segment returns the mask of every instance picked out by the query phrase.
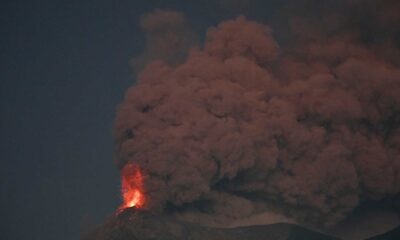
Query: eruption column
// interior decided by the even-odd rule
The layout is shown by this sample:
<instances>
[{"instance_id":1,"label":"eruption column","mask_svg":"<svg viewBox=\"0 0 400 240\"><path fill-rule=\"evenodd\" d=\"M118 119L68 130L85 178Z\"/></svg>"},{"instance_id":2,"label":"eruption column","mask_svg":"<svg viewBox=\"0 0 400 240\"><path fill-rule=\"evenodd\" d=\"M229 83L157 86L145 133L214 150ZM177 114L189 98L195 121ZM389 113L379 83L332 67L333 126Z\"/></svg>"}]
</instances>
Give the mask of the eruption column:
<instances>
[{"instance_id":1,"label":"eruption column","mask_svg":"<svg viewBox=\"0 0 400 240\"><path fill-rule=\"evenodd\" d=\"M121 211L131 207L140 208L144 205L145 201L142 188L143 184L143 177L139 167L133 164L128 164L124 166L121 172L122 179L121 179L123 203L118 210Z\"/></svg>"}]
</instances>

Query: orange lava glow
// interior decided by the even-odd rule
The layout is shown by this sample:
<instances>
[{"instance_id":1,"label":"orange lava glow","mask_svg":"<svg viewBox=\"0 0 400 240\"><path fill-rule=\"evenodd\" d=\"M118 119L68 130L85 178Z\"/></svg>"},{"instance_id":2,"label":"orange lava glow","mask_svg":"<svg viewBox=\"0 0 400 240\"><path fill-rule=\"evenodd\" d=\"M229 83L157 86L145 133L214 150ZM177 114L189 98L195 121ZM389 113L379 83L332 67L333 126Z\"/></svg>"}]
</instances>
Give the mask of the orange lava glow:
<instances>
[{"instance_id":1,"label":"orange lava glow","mask_svg":"<svg viewBox=\"0 0 400 240\"><path fill-rule=\"evenodd\" d=\"M143 176L139 168L132 164L128 164L124 166L121 172L122 178L121 183L122 191L123 203L118 210L121 211L127 208L135 207L136 208L142 208L145 203L145 198L143 192Z\"/></svg>"}]
</instances>

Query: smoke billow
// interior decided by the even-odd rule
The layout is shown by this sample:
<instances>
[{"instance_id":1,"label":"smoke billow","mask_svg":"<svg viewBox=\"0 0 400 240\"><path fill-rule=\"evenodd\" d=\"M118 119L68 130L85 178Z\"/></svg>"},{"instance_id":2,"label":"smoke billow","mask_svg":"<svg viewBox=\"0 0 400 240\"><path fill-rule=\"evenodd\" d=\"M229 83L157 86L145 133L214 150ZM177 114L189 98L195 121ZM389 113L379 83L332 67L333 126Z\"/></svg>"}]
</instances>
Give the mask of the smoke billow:
<instances>
[{"instance_id":1,"label":"smoke billow","mask_svg":"<svg viewBox=\"0 0 400 240\"><path fill-rule=\"evenodd\" d=\"M311 27L299 20L292 32L296 39L281 45L276 41L269 26L240 17L223 22L208 31L204 47L199 50L192 50L183 64L169 64L164 61L153 61L139 74L137 83L127 90L124 100L118 109L113 133L117 146L117 163L120 167L133 162L143 170L145 195L147 200L145 208L151 211L161 211L168 206L178 207L203 201L214 214L226 214L233 218L251 215L261 202L273 202L300 221L328 224L333 224L341 220L363 201L384 199L400 192L400 73L398 57L391 53L399 52L397 34L378 34L375 39L365 39L365 21L372 22L364 16L377 16L374 23L377 29L382 25L393 31L392 25L398 25L398 14L380 14L398 5L390 1L385 5L381 4L378 12L362 13L360 29L341 18L330 16ZM158 24L146 17L141 24L151 29ZM345 1L350 7L359 6L361 1ZM323 31L325 22L330 24L329 30ZM158 39L156 45L163 45L162 39Z\"/></svg>"},{"instance_id":2,"label":"smoke billow","mask_svg":"<svg viewBox=\"0 0 400 240\"><path fill-rule=\"evenodd\" d=\"M145 51L139 56L131 59L130 64L131 68L135 73L141 70L147 62L157 59L161 59L172 66L183 62L190 48L194 47L197 43L196 36L189 26L183 14L179 12L163 10L158 9L151 13L142 15L140 21L140 25L145 34L145 40L146 44Z\"/></svg>"}]
</instances>

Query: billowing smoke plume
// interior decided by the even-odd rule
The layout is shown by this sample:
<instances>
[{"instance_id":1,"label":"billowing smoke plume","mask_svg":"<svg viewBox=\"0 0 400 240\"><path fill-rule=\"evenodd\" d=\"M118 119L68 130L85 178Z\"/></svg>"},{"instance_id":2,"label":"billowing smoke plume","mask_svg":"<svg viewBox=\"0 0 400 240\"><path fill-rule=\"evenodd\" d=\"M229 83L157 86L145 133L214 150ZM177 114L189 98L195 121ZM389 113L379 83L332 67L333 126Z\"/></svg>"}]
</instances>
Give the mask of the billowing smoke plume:
<instances>
[{"instance_id":1,"label":"billowing smoke plume","mask_svg":"<svg viewBox=\"0 0 400 240\"><path fill-rule=\"evenodd\" d=\"M190 28L183 14L178 12L158 9L149 14L142 15L140 22L141 27L145 34L146 40L145 38L146 44L145 51L139 56L134 58L130 61L130 65L134 73L141 71L145 64L153 60L162 60L171 65L175 65L184 61L190 48L195 46L197 42L195 34Z\"/></svg>"},{"instance_id":2,"label":"billowing smoke plume","mask_svg":"<svg viewBox=\"0 0 400 240\"><path fill-rule=\"evenodd\" d=\"M206 41L202 50L193 50L182 65L172 66L160 61L151 62L138 77L138 82L127 91L123 103L119 106L115 123L114 134L117 145L118 165L122 166L129 162L136 164L143 170L147 210L161 211L167 206L179 206L200 201L225 202L227 197L242 198L247 200L233 200L235 208L226 211L235 214L251 215L254 202L269 201L283 205L289 212L302 221L332 224L342 219L362 201L383 199L400 191L400 76L399 62L394 57L388 58L388 51L381 51L384 42L394 40L385 38L373 43L361 39L362 31L352 34L338 27L336 32L314 37L297 36L298 42L283 46L279 46L270 27L247 19L242 16L232 20L225 21L208 31ZM396 44L386 45L397 51ZM381 17L378 21L392 21ZM151 26L151 21L144 25ZM305 29L310 29L298 22Z\"/></svg>"}]
</instances>

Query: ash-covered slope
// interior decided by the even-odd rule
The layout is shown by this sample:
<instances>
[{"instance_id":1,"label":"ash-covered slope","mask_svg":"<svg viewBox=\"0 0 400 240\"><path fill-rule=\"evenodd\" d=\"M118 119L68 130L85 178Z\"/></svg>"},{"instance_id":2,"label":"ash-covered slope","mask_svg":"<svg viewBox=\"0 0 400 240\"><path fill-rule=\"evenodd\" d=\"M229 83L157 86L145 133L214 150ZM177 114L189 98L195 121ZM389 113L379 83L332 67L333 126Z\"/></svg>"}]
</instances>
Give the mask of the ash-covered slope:
<instances>
[{"instance_id":1,"label":"ash-covered slope","mask_svg":"<svg viewBox=\"0 0 400 240\"><path fill-rule=\"evenodd\" d=\"M384 234L379 235L368 239L369 240L383 240L400 239L400 227L398 227Z\"/></svg>"},{"instance_id":2,"label":"ash-covered slope","mask_svg":"<svg viewBox=\"0 0 400 240\"><path fill-rule=\"evenodd\" d=\"M108 222L85 237L84 240L177 240L205 240L241 240L245 239L258 240L287 240L306 239L311 240L315 239L322 240L337 239L337 238L309 230L296 225L283 223L260 226L243 227L230 229L224 228L213 228L202 226L180 221L168 215L154 215L141 211L136 211L132 209L128 209L108 221Z\"/></svg>"}]
</instances>

